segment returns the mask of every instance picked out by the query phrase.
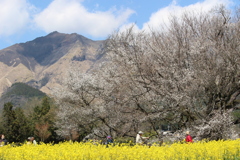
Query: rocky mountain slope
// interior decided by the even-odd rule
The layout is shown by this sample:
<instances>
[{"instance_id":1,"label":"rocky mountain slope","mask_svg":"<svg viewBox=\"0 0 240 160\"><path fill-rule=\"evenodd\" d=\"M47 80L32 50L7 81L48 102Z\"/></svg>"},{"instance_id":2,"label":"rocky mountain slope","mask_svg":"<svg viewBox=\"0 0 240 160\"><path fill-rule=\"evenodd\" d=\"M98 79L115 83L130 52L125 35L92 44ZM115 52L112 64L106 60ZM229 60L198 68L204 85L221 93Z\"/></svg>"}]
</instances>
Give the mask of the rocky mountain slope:
<instances>
[{"instance_id":1,"label":"rocky mountain slope","mask_svg":"<svg viewBox=\"0 0 240 160\"><path fill-rule=\"evenodd\" d=\"M16 44L7 48L0 50L0 94L1 94L14 83L19 82L27 83L44 92L48 94L51 93L52 88L59 85L59 80L66 76L68 69L72 66L78 67L80 71L85 72L92 68L95 63L103 57L103 51L104 41L93 41L80 35L74 33L72 34L65 34L57 32L52 32L46 36L37 38L31 41L24 43Z\"/></svg>"}]
</instances>

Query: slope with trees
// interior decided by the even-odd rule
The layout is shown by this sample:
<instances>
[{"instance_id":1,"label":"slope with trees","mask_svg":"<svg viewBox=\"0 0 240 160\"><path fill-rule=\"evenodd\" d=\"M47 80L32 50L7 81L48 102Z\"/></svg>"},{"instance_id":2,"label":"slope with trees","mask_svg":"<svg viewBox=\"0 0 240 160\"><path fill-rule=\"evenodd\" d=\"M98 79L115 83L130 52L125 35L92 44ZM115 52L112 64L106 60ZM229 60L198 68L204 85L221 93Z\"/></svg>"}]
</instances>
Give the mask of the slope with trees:
<instances>
[{"instance_id":1,"label":"slope with trees","mask_svg":"<svg viewBox=\"0 0 240 160\"><path fill-rule=\"evenodd\" d=\"M10 102L12 103L14 107L21 107L25 105L27 103L33 99L35 99L35 102L38 98L38 100L46 96L46 94L39 90L28 85L24 83L16 82L18 83L14 83L10 88L8 88L6 92L4 92L0 99L0 108L3 108L4 103Z\"/></svg>"}]
</instances>

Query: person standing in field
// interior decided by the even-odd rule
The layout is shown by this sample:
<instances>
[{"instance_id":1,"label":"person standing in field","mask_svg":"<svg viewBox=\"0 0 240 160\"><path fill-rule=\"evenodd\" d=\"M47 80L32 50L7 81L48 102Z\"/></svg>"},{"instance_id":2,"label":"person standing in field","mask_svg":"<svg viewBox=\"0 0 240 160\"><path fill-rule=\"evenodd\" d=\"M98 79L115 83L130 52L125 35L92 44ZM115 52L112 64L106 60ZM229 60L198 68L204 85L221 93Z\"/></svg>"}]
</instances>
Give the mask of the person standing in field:
<instances>
[{"instance_id":1,"label":"person standing in field","mask_svg":"<svg viewBox=\"0 0 240 160\"><path fill-rule=\"evenodd\" d=\"M28 140L27 144L32 144L36 145L37 143L35 139L33 138L35 137L28 137Z\"/></svg>"},{"instance_id":2,"label":"person standing in field","mask_svg":"<svg viewBox=\"0 0 240 160\"><path fill-rule=\"evenodd\" d=\"M113 143L113 140L111 136L107 136L107 139L106 144Z\"/></svg>"},{"instance_id":3,"label":"person standing in field","mask_svg":"<svg viewBox=\"0 0 240 160\"><path fill-rule=\"evenodd\" d=\"M185 139L186 143L192 143L193 141L191 135L190 136L189 131L186 131L186 138Z\"/></svg>"},{"instance_id":4,"label":"person standing in field","mask_svg":"<svg viewBox=\"0 0 240 160\"><path fill-rule=\"evenodd\" d=\"M0 137L0 146L6 145L8 141L5 139L5 135L3 134L1 134Z\"/></svg>"},{"instance_id":5,"label":"person standing in field","mask_svg":"<svg viewBox=\"0 0 240 160\"><path fill-rule=\"evenodd\" d=\"M146 139L149 139L149 137L143 137L142 134L143 136L143 132L141 131L139 131L136 137L136 144L142 144L140 145L144 144Z\"/></svg>"}]
</instances>

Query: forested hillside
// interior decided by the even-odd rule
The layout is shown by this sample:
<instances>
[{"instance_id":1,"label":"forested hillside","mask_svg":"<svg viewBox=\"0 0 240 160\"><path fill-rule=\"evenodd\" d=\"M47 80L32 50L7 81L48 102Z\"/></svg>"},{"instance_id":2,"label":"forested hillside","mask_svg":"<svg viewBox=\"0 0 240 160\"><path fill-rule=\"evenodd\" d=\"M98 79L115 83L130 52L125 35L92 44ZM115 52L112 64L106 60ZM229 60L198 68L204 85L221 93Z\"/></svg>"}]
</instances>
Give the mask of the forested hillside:
<instances>
[{"instance_id":1,"label":"forested hillside","mask_svg":"<svg viewBox=\"0 0 240 160\"><path fill-rule=\"evenodd\" d=\"M3 93L2 97L0 99L0 110L1 108L2 110L4 103L10 102L16 107L22 106L26 103L33 98L38 98L40 99L47 95L46 94L39 90L28 85L27 84L18 82L19 83L14 83L7 91Z\"/></svg>"},{"instance_id":2,"label":"forested hillside","mask_svg":"<svg viewBox=\"0 0 240 160\"><path fill-rule=\"evenodd\" d=\"M15 95L19 96L23 96L23 94L26 98L35 97L42 97L47 95L41 91L30 86L24 83L17 82L19 83L14 83L8 90L5 94L5 96Z\"/></svg>"}]
</instances>

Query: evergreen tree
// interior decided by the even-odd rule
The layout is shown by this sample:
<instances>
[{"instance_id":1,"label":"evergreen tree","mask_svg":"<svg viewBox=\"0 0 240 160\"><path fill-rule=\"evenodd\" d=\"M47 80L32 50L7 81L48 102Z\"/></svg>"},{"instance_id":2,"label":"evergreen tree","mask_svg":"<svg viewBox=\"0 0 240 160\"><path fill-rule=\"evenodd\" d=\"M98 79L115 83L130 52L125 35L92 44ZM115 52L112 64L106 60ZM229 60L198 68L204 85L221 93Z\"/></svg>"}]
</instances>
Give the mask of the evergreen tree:
<instances>
[{"instance_id":1,"label":"evergreen tree","mask_svg":"<svg viewBox=\"0 0 240 160\"><path fill-rule=\"evenodd\" d=\"M30 129L28 121L24 114L22 109L20 108L18 108L14 109L12 103L8 102L9 103L4 104L3 113L3 120L2 124L3 128L3 132L10 143L11 142L23 142L28 136Z\"/></svg>"},{"instance_id":2,"label":"evergreen tree","mask_svg":"<svg viewBox=\"0 0 240 160\"><path fill-rule=\"evenodd\" d=\"M54 118L52 113L50 112L51 108L50 102L48 97L44 97L42 100L41 106L38 106L34 107L34 111L32 119L32 125L34 134L38 137L39 137L41 141L45 141L51 134L52 136L56 135L54 132L55 128L53 126L53 118Z\"/></svg>"},{"instance_id":3,"label":"evergreen tree","mask_svg":"<svg viewBox=\"0 0 240 160\"><path fill-rule=\"evenodd\" d=\"M33 108L33 113L27 117L26 117L22 108L18 107L14 109L14 107L11 102L4 104L4 106L1 119L0 129L1 133L5 134L5 135L9 142L24 142L28 136L34 136L39 140L43 141L47 140L54 141L56 140L56 135L55 130L57 129L53 127L54 119L54 115L52 111L51 110L51 104L48 98L49 97L44 97L41 104Z\"/></svg>"},{"instance_id":4,"label":"evergreen tree","mask_svg":"<svg viewBox=\"0 0 240 160\"><path fill-rule=\"evenodd\" d=\"M50 103L48 98L46 97L44 97L42 103L42 111L41 109L42 115L46 115L50 110Z\"/></svg>"},{"instance_id":5,"label":"evergreen tree","mask_svg":"<svg viewBox=\"0 0 240 160\"><path fill-rule=\"evenodd\" d=\"M12 103L9 102L4 104L3 113L3 131L6 137L9 141L10 142L16 141L18 135L17 130L18 129L15 123L16 115L13 109L13 107Z\"/></svg>"},{"instance_id":6,"label":"evergreen tree","mask_svg":"<svg viewBox=\"0 0 240 160\"><path fill-rule=\"evenodd\" d=\"M19 133L17 137L16 136L16 140L20 142L24 142L26 139L28 137L32 135L30 131L30 125L29 121L24 114L24 113L22 109L23 108L19 108L19 107L14 110L15 112L16 118L15 123L18 128L18 133Z\"/></svg>"},{"instance_id":7,"label":"evergreen tree","mask_svg":"<svg viewBox=\"0 0 240 160\"><path fill-rule=\"evenodd\" d=\"M50 110L50 105L49 101L47 97L44 97L42 101L42 102L41 106L36 106L34 109L34 120L37 121L42 121L45 115L47 115L47 114Z\"/></svg>"}]
</instances>

